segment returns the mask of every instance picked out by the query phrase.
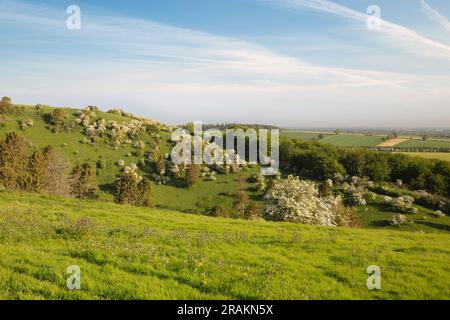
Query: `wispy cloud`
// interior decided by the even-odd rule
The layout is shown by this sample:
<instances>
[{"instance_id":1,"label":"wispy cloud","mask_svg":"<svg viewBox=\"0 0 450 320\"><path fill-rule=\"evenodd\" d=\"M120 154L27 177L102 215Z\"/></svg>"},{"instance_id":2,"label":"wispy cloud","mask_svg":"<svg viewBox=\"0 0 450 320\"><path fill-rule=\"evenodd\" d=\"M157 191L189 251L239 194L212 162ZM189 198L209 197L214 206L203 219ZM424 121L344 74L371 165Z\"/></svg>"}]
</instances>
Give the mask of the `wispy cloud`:
<instances>
[{"instance_id":1,"label":"wispy cloud","mask_svg":"<svg viewBox=\"0 0 450 320\"><path fill-rule=\"evenodd\" d=\"M447 18L443 16L440 12L433 8L424 0L420 0L423 9L428 16L432 19L438 23L448 31L450 32L450 23L447 19Z\"/></svg>"},{"instance_id":2,"label":"wispy cloud","mask_svg":"<svg viewBox=\"0 0 450 320\"><path fill-rule=\"evenodd\" d=\"M403 26L381 19L381 27L378 31L383 34L394 40L410 46L410 48L413 52L417 52L421 54L427 54L428 56L444 58L450 60L450 46L433 40L419 34L415 31ZM322 11L357 21L365 25L370 16L366 14L336 3L325 0L277 0L272 2L275 5L282 5L288 8L294 9L305 8ZM423 50L417 50L418 47Z\"/></svg>"}]
</instances>

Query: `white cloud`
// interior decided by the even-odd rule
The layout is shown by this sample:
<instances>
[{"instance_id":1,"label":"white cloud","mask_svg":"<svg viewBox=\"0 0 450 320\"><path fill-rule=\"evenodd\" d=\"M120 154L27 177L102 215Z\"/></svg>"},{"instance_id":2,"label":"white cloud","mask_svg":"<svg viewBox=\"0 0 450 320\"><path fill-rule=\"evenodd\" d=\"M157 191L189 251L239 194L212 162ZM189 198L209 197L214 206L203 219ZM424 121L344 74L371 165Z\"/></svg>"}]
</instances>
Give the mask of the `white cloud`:
<instances>
[{"instance_id":1,"label":"white cloud","mask_svg":"<svg viewBox=\"0 0 450 320\"><path fill-rule=\"evenodd\" d=\"M430 125L432 118L447 124L449 115L443 102L450 100L448 89L449 79L367 70L336 68L310 64L247 41L125 17L92 16L82 8L83 23L81 31L68 31L65 27L65 11L8 0L0 12L0 28L4 22L10 27L19 30L5 50L15 50L14 59L0 59L0 68L10 76L0 78L0 87L18 102L76 106L91 104L107 107L122 107L134 112L172 123L197 120L210 121L241 121L274 123L284 125L381 125L387 122ZM15 47L36 41L37 36L46 43L45 49L19 51Z\"/></svg>"},{"instance_id":2,"label":"white cloud","mask_svg":"<svg viewBox=\"0 0 450 320\"><path fill-rule=\"evenodd\" d=\"M397 44L407 45L410 50L414 53L425 54L431 57L439 57L450 60L450 46L433 40L421 35L414 31L406 27L381 19L381 27L379 31L380 33L389 37L388 39L395 40ZM277 0L273 1L273 5L283 5L286 7L294 9L305 8L326 12L357 21L365 25L370 16L366 14L327 0Z\"/></svg>"},{"instance_id":3,"label":"white cloud","mask_svg":"<svg viewBox=\"0 0 450 320\"><path fill-rule=\"evenodd\" d=\"M423 9L428 16L432 19L438 23L448 31L450 32L450 23L447 19L447 18L443 16L440 12L433 8L424 0L420 0Z\"/></svg>"}]
</instances>

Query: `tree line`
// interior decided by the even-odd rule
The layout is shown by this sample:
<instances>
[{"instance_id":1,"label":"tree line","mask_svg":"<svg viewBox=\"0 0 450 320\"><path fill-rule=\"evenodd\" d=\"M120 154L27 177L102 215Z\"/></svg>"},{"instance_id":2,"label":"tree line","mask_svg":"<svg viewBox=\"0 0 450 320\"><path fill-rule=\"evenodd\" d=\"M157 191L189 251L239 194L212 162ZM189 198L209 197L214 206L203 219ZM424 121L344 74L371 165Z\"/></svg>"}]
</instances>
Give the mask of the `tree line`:
<instances>
[{"instance_id":1,"label":"tree line","mask_svg":"<svg viewBox=\"0 0 450 320\"><path fill-rule=\"evenodd\" d=\"M307 179L322 180L332 179L337 175L347 175L363 177L367 177L376 182L396 182L400 179L403 184L414 190L425 190L446 197L450 197L450 163L446 161L413 157L406 155L387 152L379 152L362 149L348 149L340 148L315 142L310 142L288 138L282 138L280 142L280 167L286 171Z\"/></svg>"}]
</instances>

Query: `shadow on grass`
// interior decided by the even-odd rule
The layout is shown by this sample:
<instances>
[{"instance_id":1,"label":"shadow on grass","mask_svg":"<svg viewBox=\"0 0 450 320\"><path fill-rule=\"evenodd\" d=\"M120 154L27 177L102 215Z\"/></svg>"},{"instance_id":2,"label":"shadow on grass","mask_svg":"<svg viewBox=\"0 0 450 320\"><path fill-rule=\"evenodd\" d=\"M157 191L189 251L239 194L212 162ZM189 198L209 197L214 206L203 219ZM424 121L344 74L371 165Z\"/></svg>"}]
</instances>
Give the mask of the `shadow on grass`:
<instances>
[{"instance_id":1,"label":"shadow on grass","mask_svg":"<svg viewBox=\"0 0 450 320\"><path fill-rule=\"evenodd\" d=\"M370 226L378 228L382 228L391 226L389 221L387 220L376 220L378 221L374 221L370 222Z\"/></svg>"},{"instance_id":2,"label":"shadow on grass","mask_svg":"<svg viewBox=\"0 0 450 320\"><path fill-rule=\"evenodd\" d=\"M440 230L450 232L450 226L436 223L425 221L415 221L416 224L420 224L423 225Z\"/></svg>"}]
</instances>

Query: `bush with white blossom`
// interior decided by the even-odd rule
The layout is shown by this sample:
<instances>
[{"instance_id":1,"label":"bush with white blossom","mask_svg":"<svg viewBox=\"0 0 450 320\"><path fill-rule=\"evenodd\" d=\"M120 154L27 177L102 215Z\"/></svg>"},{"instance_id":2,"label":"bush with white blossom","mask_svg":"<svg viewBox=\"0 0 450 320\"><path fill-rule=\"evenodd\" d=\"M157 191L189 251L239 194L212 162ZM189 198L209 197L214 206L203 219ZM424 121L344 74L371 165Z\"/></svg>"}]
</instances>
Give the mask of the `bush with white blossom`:
<instances>
[{"instance_id":1,"label":"bush with white blossom","mask_svg":"<svg viewBox=\"0 0 450 320\"><path fill-rule=\"evenodd\" d=\"M265 197L268 203L264 211L265 219L279 221L285 221L315 225L332 226L336 226L338 218L335 209L342 205L342 197L332 197L320 198L319 191L317 186L314 182L301 180L298 177L290 176L289 177L276 183L268 192Z\"/></svg>"}]
</instances>

